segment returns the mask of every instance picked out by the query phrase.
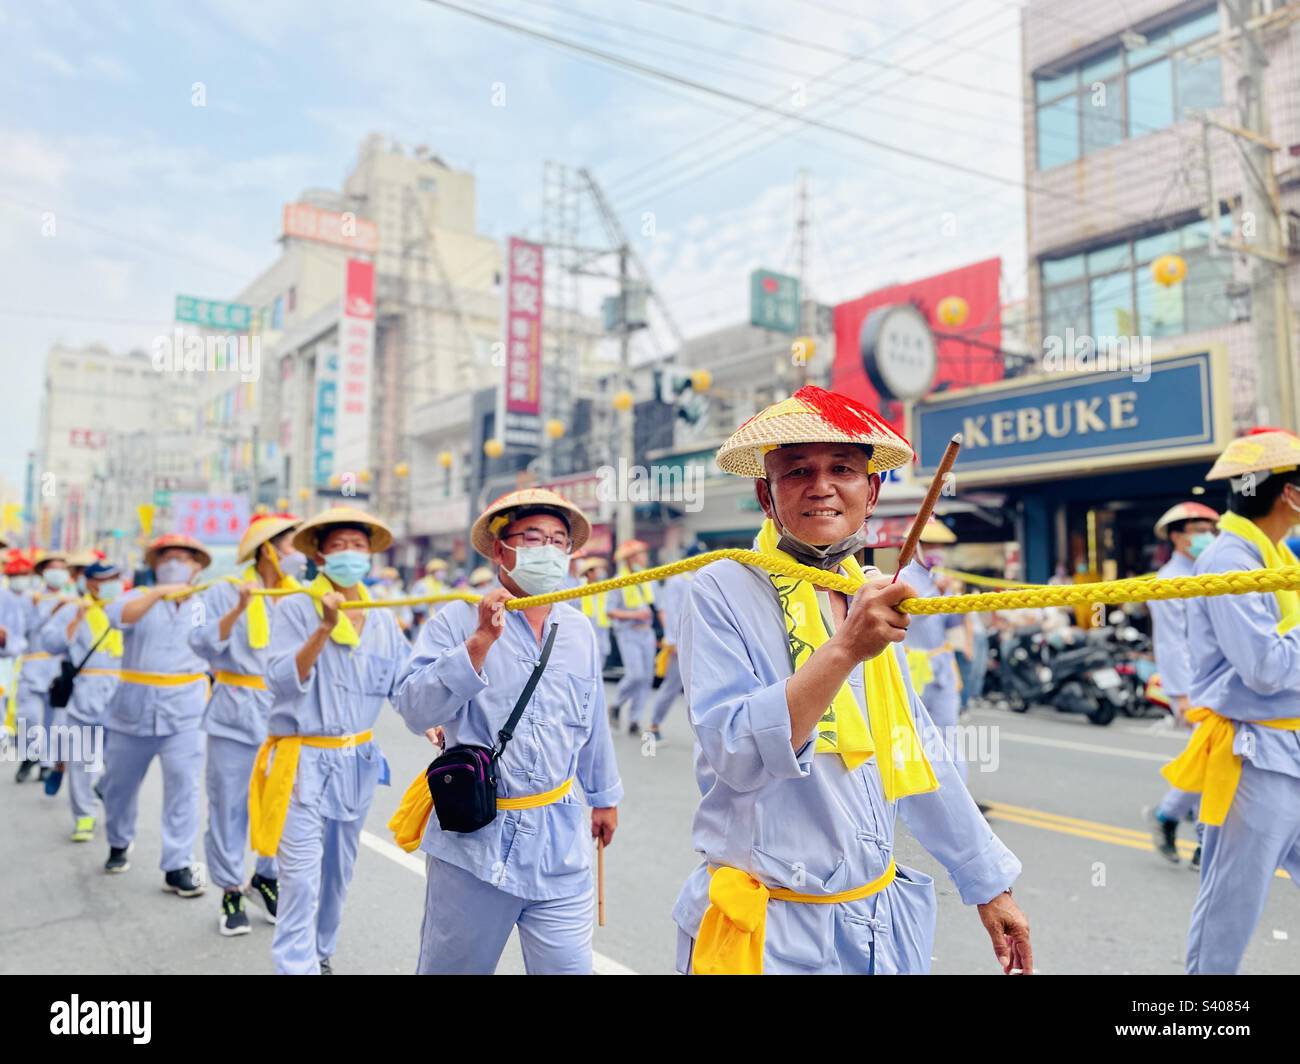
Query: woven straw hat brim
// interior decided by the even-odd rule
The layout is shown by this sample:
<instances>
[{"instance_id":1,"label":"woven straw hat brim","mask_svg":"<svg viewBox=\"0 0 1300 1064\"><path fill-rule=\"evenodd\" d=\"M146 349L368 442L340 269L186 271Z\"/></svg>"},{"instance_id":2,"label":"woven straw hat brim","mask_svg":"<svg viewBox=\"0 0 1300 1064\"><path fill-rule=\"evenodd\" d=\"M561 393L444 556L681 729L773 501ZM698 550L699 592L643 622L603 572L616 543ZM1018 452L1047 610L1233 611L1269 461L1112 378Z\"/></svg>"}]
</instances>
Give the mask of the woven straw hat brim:
<instances>
[{"instance_id":1,"label":"woven straw hat brim","mask_svg":"<svg viewBox=\"0 0 1300 1064\"><path fill-rule=\"evenodd\" d=\"M558 494L547 489L530 488L506 494L489 505L474 523L471 532L471 541L477 553L491 559L497 536L490 528L492 521L498 516L518 509L536 507L548 507L563 511L570 516L571 551L577 551L590 539L591 527L590 521L581 509Z\"/></svg>"},{"instance_id":2,"label":"woven straw hat brim","mask_svg":"<svg viewBox=\"0 0 1300 1064\"><path fill-rule=\"evenodd\" d=\"M882 472L908 464L914 458L911 450L898 436L888 437L881 432L854 436L835 428L811 411L794 411L772 417L752 419L735 432L720 449L717 456L718 465L723 471L734 475L755 478L767 477L763 459L767 450L790 444L829 443L846 443L873 446L873 470Z\"/></svg>"},{"instance_id":3,"label":"woven straw hat brim","mask_svg":"<svg viewBox=\"0 0 1300 1064\"><path fill-rule=\"evenodd\" d=\"M578 571L579 575L584 575L594 569L599 568L609 570L610 566L608 561L602 557L592 557L581 560L578 565Z\"/></svg>"},{"instance_id":4,"label":"woven straw hat brim","mask_svg":"<svg viewBox=\"0 0 1300 1064\"><path fill-rule=\"evenodd\" d=\"M65 552L59 551L52 551L48 552L42 552L35 560L33 564L33 570L39 573L44 565L54 561L68 562L68 556Z\"/></svg>"},{"instance_id":5,"label":"woven straw hat brim","mask_svg":"<svg viewBox=\"0 0 1300 1064\"><path fill-rule=\"evenodd\" d=\"M299 523L298 519L282 518L265 518L251 524L246 530L240 542L235 559L236 564L251 560L262 544L274 539L287 531L296 527Z\"/></svg>"},{"instance_id":6,"label":"woven straw hat brim","mask_svg":"<svg viewBox=\"0 0 1300 1064\"><path fill-rule=\"evenodd\" d=\"M633 539L626 541L618 546L614 553L614 560L619 563L638 553L648 553L649 549L647 544L642 541Z\"/></svg>"},{"instance_id":7,"label":"woven straw hat brim","mask_svg":"<svg viewBox=\"0 0 1300 1064\"><path fill-rule=\"evenodd\" d=\"M379 553L388 549L394 540L391 531L382 521L363 511L349 507L332 507L303 522L294 535L293 544L296 549L311 556L319 550L319 537L322 529L335 525L357 525L370 530L370 553Z\"/></svg>"},{"instance_id":8,"label":"woven straw hat brim","mask_svg":"<svg viewBox=\"0 0 1300 1064\"><path fill-rule=\"evenodd\" d=\"M1159 538L1167 538L1167 527L1175 522L1194 520L1207 520L1218 522L1220 515L1210 507L1197 503L1181 503L1172 507L1163 514L1156 523L1154 527L1156 533Z\"/></svg>"},{"instance_id":9,"label":"woven straw hat brim","mask_svg":"<svg viewBox=\"0 0 1300 1064\"><path fill-rule=\"evenodd\" d=\"M922 530L919 542L933 544L949 544L957 542L957 536L945 525L940 522L930 520Z\"/></svg>"},{"instance_id":10,"label":"woven straw hat brim","mask_svg":"<svg viewBox=\"0 0 1300 1064\"><path fill-rule=\"evenodd\" d=\"M1241 437L1233 440L1215 462L1205 479L1209 481L1236 478L1247 474L1288 470L1300 466L1300 439L1286 431L1259 433Z\"/></svg>"},{"instance_id":11,"label":"woven straw hat brim","mask_svg":"<svg viewBox=\"0 0 1300 1064\"><path fill-rule=\"evenodd\" d=\"M85 549L71 553L67 558L68 566L75 568L85 568L96 563L100 560L93 550Z\"/></svg>"},{"instance_id":12,"label":"woven straw hat brim","mask_svg":"<svg viewBox=\"0 0 1300 1064\"><path fill-rule=\"evenodd\" d=\"M446 562L440 559L435 559L428 562L424 569L425 573L446 571L447 567Z\"/></svg>"},{"instance_id":13,"label":"woven straw hat brim","mask_svg":"<svg viewBox=\"0 0 1300 1064\"><path fill-rule=\"evenodd\" d=\"M177 534L168 534L154 541L146 550L144 556L144 564L146 568L152 569L157 556L161 551L174 547L188 550L198 556L201 562L200 569L207 569L211 564L212 558L210 553L196 540L189 536Z\"/></svg>"}]
</instances>

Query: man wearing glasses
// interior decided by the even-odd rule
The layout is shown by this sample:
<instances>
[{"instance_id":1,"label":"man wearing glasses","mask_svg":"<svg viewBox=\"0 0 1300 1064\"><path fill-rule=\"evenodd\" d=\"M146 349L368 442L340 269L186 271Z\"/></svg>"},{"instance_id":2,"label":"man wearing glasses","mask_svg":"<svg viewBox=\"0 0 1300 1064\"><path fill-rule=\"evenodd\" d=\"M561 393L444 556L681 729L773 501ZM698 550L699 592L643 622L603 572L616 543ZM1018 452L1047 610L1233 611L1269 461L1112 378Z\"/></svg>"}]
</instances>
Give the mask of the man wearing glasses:
<instances>
[{"instance_id":1,"label":"man wearing glasses","mask_svg":"<svg viewBox=\"0 0 1300 1064\"><path fill-rule=\"evenodd\" d=\"M592 967L593 892L591 870L591 838L610 843L617 824L617 805L623 794L607 720L597 637L574 601L510 612L504 608L509 599L547 593L563 587L571 556L590 536L590 522L576 506L549 490L529 489L508 494L493 502L472 526L472 545L495 565L500 583L478 603L450 602L422 629L395 698L395 706L416 734L441 726L449 745L473 744L491 748L539 660L552 628L556 633L549 660L497 767L499 813L492 822L472 833L447 832L430 816L420 848L426 855L427 889L418 968L420 974L491 974L513 927L517 926L528 974L590 974ZM589 829L583 805L591 806Z\"/></svg>"}]
</instances>

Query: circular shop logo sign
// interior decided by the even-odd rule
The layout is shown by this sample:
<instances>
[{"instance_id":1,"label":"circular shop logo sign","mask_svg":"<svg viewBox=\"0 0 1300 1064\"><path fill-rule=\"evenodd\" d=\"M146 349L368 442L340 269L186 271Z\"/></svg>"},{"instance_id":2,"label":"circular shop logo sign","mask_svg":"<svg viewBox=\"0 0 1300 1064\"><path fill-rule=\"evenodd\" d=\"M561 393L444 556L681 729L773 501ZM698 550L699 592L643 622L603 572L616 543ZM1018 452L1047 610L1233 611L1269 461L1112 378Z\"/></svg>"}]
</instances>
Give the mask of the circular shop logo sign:
<instances>
[{"instance_id":1,"label":"circular shop logo sign","mask_svg":"<svg viewBox=\"0 0 1300 1064\"><path fill-rule=\"evenodd\" d=\"M872 384L883 397L895 400L919 399L930 391L937 368L937 349L932 331L924 315L912 304L896 304L877 308L868 315L861 328L859 346L865 370Z\"/></svg>"}]
</instances>

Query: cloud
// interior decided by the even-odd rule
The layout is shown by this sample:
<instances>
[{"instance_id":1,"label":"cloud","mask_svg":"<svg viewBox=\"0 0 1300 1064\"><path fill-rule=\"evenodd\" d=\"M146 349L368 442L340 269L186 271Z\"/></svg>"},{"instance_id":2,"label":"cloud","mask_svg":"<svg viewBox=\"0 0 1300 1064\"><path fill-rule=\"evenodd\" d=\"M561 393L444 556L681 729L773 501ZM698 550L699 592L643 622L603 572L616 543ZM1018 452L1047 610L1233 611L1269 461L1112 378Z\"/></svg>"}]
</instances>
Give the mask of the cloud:
<instances>
[{"instance_id":1,"label":"cloud","mask_svg":"<svg viewBox=\"0 0 1300 1064\"><path fill-rule=\"evenodd\" d=\"M38 48L32 54L33 60L39 65L65 78L78 78L78 72L75 66L61 55L47 48Z\"/></svg>"}]
</instances>

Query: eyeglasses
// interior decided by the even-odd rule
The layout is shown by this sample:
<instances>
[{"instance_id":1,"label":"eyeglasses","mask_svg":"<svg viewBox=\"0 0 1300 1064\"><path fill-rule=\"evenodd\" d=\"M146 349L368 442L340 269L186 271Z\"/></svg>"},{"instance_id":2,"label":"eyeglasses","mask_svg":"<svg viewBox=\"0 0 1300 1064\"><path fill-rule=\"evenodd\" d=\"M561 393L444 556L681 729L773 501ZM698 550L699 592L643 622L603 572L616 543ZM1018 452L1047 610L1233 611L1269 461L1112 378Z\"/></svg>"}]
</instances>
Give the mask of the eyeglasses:
<instances>
[{"instance_id":1,"label":"eyeglasses","mask_svg":"<svg viewBox=\"0 0 1300 1064\"><path fill-rule=\"evenodd\" d=\"M535 529L522 532L513 533L502 537L503 540L522 539L522 545L529 547L539 547L548 545L557 547L566 552L570 549L571 537L566 534L557 534L549 536Z\"/></svg>"}]
</instances>

